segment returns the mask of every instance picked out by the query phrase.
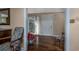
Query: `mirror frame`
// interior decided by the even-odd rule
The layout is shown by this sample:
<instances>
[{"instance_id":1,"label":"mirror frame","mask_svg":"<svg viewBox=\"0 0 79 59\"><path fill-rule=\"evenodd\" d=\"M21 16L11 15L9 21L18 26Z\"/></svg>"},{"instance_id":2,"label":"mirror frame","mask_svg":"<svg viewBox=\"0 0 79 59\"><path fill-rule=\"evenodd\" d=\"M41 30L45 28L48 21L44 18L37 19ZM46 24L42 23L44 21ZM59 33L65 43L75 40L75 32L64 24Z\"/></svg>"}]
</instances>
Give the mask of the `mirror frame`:
<instances>
[{"instance_id":1,"label":"mirror frame","mask_svg":"<svg viewBox=\"0 0 79 59\"><path fill-rule=\"evenodd\" d=\"M0 13L1 11L5 11L8 10L8 19L6 23L0 24L1 25L10 25L10 8L2 8L4 9L0 9Z\"/></svg>"}]
</instances>

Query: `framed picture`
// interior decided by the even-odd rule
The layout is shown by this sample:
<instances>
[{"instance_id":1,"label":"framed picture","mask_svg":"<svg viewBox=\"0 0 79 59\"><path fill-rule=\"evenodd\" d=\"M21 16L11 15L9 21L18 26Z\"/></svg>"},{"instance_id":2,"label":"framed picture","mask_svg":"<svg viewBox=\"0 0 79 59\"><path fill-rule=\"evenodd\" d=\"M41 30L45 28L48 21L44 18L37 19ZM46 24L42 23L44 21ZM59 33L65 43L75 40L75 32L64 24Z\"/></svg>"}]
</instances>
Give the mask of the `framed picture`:
<instances>
[{"instance_id":1,"label":"framed picture","mask_svg":"<svg viewBox=\"0 0 79 59\"><path fill-rule=\"evenodd\" d=\"M10 9L8 8L4 8L6 9L0 9L0 25L10 25Z\"/></svg>"},{"instance_id":2,"label":"framed picture","mask_svg":"<svg viewBox=\"0 0 79 59\"><path fill-rule=\"evenodd\" d=\"M70 23L75 23L75 19L70 19Z\"/></svg>"}]
</instances>

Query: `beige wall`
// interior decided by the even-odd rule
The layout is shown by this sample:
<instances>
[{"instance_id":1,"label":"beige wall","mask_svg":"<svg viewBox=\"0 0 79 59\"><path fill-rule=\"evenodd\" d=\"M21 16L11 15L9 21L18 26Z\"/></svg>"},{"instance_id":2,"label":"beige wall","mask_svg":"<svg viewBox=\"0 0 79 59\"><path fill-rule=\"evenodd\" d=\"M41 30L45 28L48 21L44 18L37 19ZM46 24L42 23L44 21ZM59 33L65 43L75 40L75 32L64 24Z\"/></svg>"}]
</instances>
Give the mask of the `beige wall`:
<instances>
[{"instance_id":1,"label":"beige wall","mask_svg":"<svg viewBox=\"0 0 79 59\"><path fill-rule=\"evenodd\" d=\"M19 27L24 27L24 9L22 8L15 8L11 9L10 13L11 11L11 24L12 28Z\"/></svg>"},{"instance_id":2,"label":"beige wall","mask_svg":"<svg viewBox=\"0 0 79 59\"><path fill-rule=\"evenodd\" d=\"M71 37L70 35L71 41L71 50L76 50L77 51L78 50L79 52L79 21L78 21L76 21L74 22L76 23L70 24L70 31ZM79 20L79 8L74 9L76 8L72 9L70 9L70 18L73 19L77 20L78 17L78 20Z\"/></svg>"},{"instance_id":3,"label":"beige wall","mask_svg":"<svg viewBox=\"0 0 79 59\"><path fill-rule=\"evenodd\" d=\"M53 26L54 34L57 35L61 35L62 33L63 31L64 33L65 25L65 18L64 13L56 13L55 16L55 18L53 22Z\"/></svg>"},{"instance_id":4,"label":"beige wall","mask_svg":"<svg viewBox=\"0 0 79 59\"><path fill-rule=\"evenodd\" d=\"M11 8L10 11L10 25L0 25L0 28L10 28L15 29L13 28L18 27L22 26L23 28L24 24L24 9L22 8Z\"/></svg>"}]
</instances>

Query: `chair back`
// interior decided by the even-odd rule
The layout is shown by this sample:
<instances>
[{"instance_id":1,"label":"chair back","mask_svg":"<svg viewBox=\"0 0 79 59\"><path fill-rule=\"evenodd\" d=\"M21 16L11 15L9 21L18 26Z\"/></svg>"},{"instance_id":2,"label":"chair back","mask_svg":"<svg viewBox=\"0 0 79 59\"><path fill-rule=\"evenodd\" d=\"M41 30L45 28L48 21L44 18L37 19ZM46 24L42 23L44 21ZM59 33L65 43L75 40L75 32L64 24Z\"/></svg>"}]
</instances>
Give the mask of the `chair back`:
<instances>
[{"instance_id":1,"label":"chair back","mask_svg":"<svg viewBox=\"0 0 79 59\"><path fill-rule=\"evenodd\" d=\"M20 48L21 44L21 41L23 36L24 28L22 27L16 27L12 35L11 42L11 49L15 51L19 51L21 47Z\"/></svg>"}]
</instances>

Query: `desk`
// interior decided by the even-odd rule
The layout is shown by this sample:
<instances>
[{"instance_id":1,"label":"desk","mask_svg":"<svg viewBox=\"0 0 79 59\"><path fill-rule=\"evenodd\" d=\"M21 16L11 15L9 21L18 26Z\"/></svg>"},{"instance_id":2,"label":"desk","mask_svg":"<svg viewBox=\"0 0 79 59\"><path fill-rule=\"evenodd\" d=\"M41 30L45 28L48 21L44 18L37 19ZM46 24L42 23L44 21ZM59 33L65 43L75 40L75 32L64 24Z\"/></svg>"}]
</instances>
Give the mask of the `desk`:
<instances>
[{"instance_id":1,"label":"desk","mask_svg":"<svg viewBox=\"0 0 79 59\"><path fill-rule=\"evenodd\" d=\"M11 29L0 29L0 44L7 42L11 40Z\"/></svg>"}]
</instances>

